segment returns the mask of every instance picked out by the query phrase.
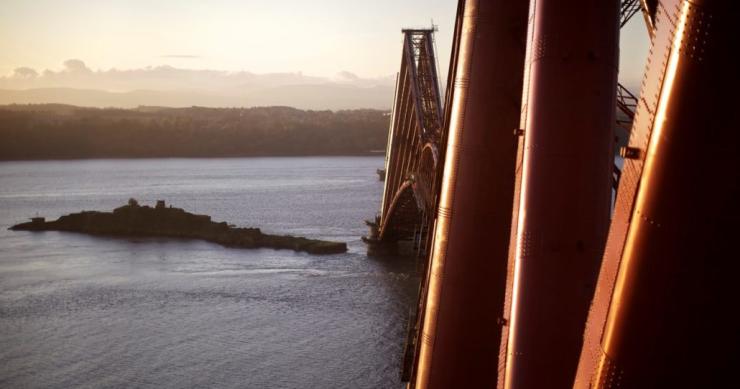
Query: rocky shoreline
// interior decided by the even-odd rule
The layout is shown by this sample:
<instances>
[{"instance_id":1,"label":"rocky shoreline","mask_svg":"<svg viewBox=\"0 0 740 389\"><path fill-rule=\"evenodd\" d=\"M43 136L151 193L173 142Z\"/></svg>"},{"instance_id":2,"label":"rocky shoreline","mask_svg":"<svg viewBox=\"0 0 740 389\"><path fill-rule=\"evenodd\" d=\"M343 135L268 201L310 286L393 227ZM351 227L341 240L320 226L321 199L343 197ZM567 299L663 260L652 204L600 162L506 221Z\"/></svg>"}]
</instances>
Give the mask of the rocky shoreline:
<instances>
[{"instance_id":1,"label":"rocky shoreline","mask_svg":"<svg viewBox=\"0 0 740 389\"><path fill-rule=\"evenodd\" d=\"M9 228L13 230L40 231L66 231L97 235L128 237L163 237L183 239L198 239L220 244L227 247L288 249L315 254L331 254L347 252L347 243L309 239L301 237L263 234L258 228L245 228L233 227L225 222L213 222L210 216L189 213L180 208L166 207L164 201L158 201L156 207L142 206L132 198L128 204L117 208L111 212L85 211L62 216L52 222L40 217L32 218L30 222L18 224Z\"/></svg>"}]
</instances>

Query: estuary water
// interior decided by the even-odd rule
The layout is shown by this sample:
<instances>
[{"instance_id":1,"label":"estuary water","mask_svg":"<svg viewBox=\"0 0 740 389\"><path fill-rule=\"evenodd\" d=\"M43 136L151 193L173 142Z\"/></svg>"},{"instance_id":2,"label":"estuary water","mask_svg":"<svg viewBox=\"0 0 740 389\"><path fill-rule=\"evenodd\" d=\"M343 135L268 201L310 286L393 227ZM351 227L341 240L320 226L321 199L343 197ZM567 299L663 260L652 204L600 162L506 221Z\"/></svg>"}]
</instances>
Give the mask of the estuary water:
<instances>
[{"instance_id":1,"label":"estuary water","mask_svg":"<svg viewBox=\"0 0 740 389\"><path fill-rule=\"evenodd\" d=\"M383 157L316 157L308 158L179 159L0 162L0 388L397 388L408 308L416 302L412 265L395 258L369 258L359 237L367 232L363 221L373 217L378 210L382 187L374 170L383 166ZM232 249L201 241L103 238L74 233L9 231L10 226L37 215L52 218L83 210L111 210L133 197L150 206L160 198L177 207L241 226L256 226L267 232L349 242L349 253L321 256L270 249Z\"/></svg>"}]
</instances>

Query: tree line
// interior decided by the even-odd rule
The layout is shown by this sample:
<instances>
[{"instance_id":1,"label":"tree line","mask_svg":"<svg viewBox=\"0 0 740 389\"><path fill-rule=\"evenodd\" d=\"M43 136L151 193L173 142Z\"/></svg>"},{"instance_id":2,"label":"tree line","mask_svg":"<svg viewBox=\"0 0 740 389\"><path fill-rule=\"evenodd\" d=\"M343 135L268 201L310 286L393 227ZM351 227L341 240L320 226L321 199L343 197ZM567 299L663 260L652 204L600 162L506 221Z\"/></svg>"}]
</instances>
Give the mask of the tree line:
<instances>
[{"instance_id":1,"label":"tree line","mask_svg":"<svg viewBox=\"0 0 740 389\"><path fill-rule=\"evenodd\" d=\"M307 111L286 107L220 108L175 108L141 107L135 109L85 108L64 105L45 104L41 105L12 105L0 106L0 160L112 158L205 157L285 156L320 155L368 155L385 149L389 122L389 112L365 109L336 111Z\"/></svg>"}]
</instances>

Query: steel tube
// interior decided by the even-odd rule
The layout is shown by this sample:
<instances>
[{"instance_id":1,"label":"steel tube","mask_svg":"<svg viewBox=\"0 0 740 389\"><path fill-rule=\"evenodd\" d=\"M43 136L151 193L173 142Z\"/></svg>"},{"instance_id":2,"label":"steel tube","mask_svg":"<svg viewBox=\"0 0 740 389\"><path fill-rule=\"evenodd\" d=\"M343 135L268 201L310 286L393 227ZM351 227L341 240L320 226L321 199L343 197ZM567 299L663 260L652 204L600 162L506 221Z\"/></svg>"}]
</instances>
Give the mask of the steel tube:
<instances>
[{"instance_id":1,"label":"steel tube","mask_svg":"<svg viewBox=\"0 0 740 389\"><path fill-rule=\"evenodd\" d=\"M519 121L528 5L526 1L485 1L467 0L463 9L463 19L455 69L450 121L440 201L428 279L427 295L416 375L413 385L420 388L493 387L497 383L496 364L500 340L503 307L513 191L516 138L514 133Z\"/></svg>"},{"instance_id":2,"label":"steel tube","mask_svg":"<svg viewBox=\"0 0 740 389\"><path fill-rule=\"evenodd\" d=\"M586 336L590 341L584 346L575 387L582 388L725 387L736 381L736 345L740 343L740 322L736 312L738 293L735 284L740 265L737 260L737 224L740 219L740 137L737 93L740 85L735 54L738 48L735 23L740 16L734 1L709 0L699 1L664 0L658 3L653 48L644 81L643 93L652 99L638 109L637 131L640 135L649 134L649 144L634 137L629 141L637 159L629 163L634 182L620 185L618 207L609 237L610 245L599 280L599 288L609 292L596 297Z\"/></svg>"},{"instance_id":3,"label":"steel tube","mask_svg":"<svg viewBox=\"0 0 740 389\"><path fill-rule=\"evenodd\" d=\"M529 78L523 169L522 173L514 260L513 291L504 388L563 388L572 385L581 349L583 331L603 251L609 225L618 57L619 0L533 0L534 14L532 38L529 45L531 62Z\"/></svg>"}]
</instances>

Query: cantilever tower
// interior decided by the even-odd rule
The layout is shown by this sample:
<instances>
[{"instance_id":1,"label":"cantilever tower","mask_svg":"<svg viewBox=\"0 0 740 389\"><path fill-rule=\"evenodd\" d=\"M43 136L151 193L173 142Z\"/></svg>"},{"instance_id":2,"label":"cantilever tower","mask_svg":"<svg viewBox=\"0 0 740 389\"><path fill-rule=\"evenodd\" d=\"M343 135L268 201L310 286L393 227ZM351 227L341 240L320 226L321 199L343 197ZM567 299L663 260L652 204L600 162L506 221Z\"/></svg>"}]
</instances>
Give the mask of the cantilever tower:
<instances>
[{"instance_id":1,"label":"cantilever tower","mask_svg":"<svg viewBox=\"0 0 740 389\"><path fill-rule=\"evenodd\" d=\"M371 233L367 240L375 244L387 244L402 240L413 239L423 249L428 246L429 232L432 228L433 212L437 202L438 191L446 135L442 121L442 108L433 39L434 29L403 29L404 38L401 67L397 76L396 91L386 154L386 173L381 212L374 222L370 222Z\"/></svg>"}]
</instances>

